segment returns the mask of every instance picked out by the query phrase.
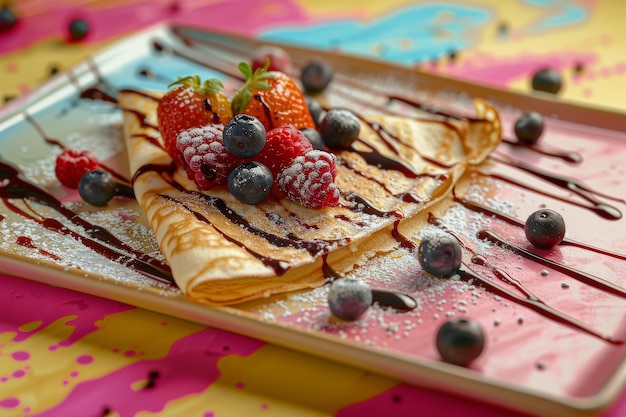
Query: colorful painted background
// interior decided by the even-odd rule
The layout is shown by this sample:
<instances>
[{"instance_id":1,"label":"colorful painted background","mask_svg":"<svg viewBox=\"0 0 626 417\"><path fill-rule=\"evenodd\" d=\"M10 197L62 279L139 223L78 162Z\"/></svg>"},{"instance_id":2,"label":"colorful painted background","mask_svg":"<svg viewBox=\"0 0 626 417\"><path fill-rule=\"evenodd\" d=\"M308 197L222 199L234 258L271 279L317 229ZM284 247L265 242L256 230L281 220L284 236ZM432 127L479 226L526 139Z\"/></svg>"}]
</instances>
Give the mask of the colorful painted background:
<instances>
[{"instance_id":1,"label":"colorful painted background","mask_svg":"<svg viewBox=\"0 0 626 417\"><path fill-rule=\"evenodd\" d=\"M382 1L192 0L132 1L125 0L22 0L7 3L18 17L16 25L0 34L0 103L19 99L55 73L72 66L115 41L142 28L168 20L280 41L374 57L470 80L531 93L528 81L534 72L546 66L560 71L565 83L558 98L626 112L626 36L620 2L588 0L521 0L502 2L494 0L420 2L401 0ZM220 330L209 328L111 301L0 274L0 416L253 416L376 416L453 415L495 417L515 414L382 377ZM75 18L83 18L91 29L83 41L69 41L67 26ZM603 415L609 417L626 416L626 396Z\"/></svg>"}]
</instances>

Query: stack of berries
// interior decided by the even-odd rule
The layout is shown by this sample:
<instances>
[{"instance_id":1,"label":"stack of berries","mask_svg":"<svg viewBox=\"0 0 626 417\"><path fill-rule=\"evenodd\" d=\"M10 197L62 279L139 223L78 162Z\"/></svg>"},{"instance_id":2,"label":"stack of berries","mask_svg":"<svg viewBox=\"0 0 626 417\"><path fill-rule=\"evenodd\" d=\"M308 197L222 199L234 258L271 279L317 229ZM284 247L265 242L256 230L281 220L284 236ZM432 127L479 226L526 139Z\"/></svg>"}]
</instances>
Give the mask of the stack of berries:
<instances>
[{"instance_id":1,"label":"stack of berries","mask_svg":"<svg viewBox=\"0 0 626 417\"><path fill-rule=\"evenodd\" d=\"M269 60L266 65L253 71L248 63L240 63L239 68L247 80L231 100L222 93L223 86L217 79L201 83L198 77L189 77L178 80L175 88L167 92L160 100L157 115L166 150L177 163L184 167L189 178L203 191L218 186L227 186L234 196L245 203L256 204L271 194L280 198L285 197L310 208L338 206L340 194L335 182L336 157L331 153L314 147L303 131L316 128L304 95L293 80L282 72L269 70Z\"/></svg>"}]
</instances>

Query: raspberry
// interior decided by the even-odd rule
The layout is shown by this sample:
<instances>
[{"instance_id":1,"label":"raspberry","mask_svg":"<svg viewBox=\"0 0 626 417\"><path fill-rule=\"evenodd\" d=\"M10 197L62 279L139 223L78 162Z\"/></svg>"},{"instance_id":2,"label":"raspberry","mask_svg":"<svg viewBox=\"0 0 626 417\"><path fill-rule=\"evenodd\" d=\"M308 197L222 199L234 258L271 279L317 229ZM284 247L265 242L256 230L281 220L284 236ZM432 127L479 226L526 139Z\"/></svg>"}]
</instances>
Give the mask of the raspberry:
<instances>
[{"instance_id":1,"label":"raspberry","mask_svg":"<svg viewBox=\"0 0 626 417\"><path fill-rule=\"evenodd\" d=\"M296 157L305 155L308 151L313 150L311 143L302 132L292 125L285 125L275 128L267 132L265 147L253 159L266 165L270 170L276 179L281 171L292 163Z\"/></svg>"},{"instance_id":2,"label":"raspberry","mask_svg":"<svg viewBox=\"0 0 626 417\"><path fill-rule=\"evenodd\" d=\"M340 194L338 188L334 182L336 174L336 159L335 155L324 151L316 150L308 151L304 156L297 156L290 165L281 171L278 177L278 187L288 198L307 207L317 209L325 207L338 206Z\"/></svg>"},{"instance_id":3,"label":"raspberry","mask_svg":"<svg viewBox=\"0 0 626 417\"><path fill-rule=\"evenodd\" d=\"M178 135L176 145L186 165L185 169L189 178L193 180L199 190L207 190L218 185L226 185L229 173L243 160L228 152L224 146L222 137L224 125L207 125L205 126L185 130Z\"/></svg>"},{"instance_id":4,"label":"raspberry","mask_svg":"<svg viewBox=\"0 0 626 417\"><path fill-rule=\"evenodd\" d=\"M88 150L81 150L67 149L57 156L55 169L55 173L59 181L68 188L77 189L81 177L86 173L99 167L98 161L94 153Z\"/></svg>"}]
</instances>

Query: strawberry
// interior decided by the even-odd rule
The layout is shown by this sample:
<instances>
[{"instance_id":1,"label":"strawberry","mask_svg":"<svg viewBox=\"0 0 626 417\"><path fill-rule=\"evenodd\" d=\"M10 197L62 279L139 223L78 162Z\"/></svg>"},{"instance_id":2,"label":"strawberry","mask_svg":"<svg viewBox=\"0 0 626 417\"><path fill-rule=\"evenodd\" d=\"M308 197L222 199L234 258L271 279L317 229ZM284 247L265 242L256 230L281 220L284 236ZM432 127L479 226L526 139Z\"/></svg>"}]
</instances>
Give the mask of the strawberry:
<instances>
[{"instance_id":1,"label":"strawberry","mask_svg":"<svg viewBox=\"0 0 626 417\"><path fill-rule=\"evenodd\" d=\"M212 79L202 82L198 76L188 76L172 83L169 87L178 86L166 93L159 101L157 112L159 129L163 138L165 149L177 164L186 166L176 147L176 140L178 133L191 128L204 126L208 124L225 124L232 116L231 106L228 98L221 92L223 85L218 79Z\"/></svg>"},{"instance_id":2,"label":"strawberry","mask_svg":"<svg viewBox=\"0 0 626 417\"><path fill-rule=\"evenodd\" d=\"M336 158L334 154L318 150L312 150L301 156L296 157L289 166L282 170L278 177L278 187L289 199L309 208L317 209L339 205L340 192L334 181L336 174Z\"/></svg>"},{"instance_id":3,"label":"strawberry","mask_svg":"<svg viewBox=\"0 0 626 417\"><path fill-rule=\"evenodd\" d=\"M88 150L84 150L66 149L56 157L55 173L59 181L68 188L77 189L81 177L86 173L97 168L100 165L94 153Z\"/></svg>"},{"instance_id":4,"label":"strawberry","mask_svg":"<svg viewBox=\"0 0 626 417\"><path fill-rule=\"evenodd\" d=\"M315 128L315 124L309 111L303 94L295 82L284 73L276 71L268 71L270 63L268 58L265 67L257 69L253 72L249 64L245 62L239 63L239 69L246 78L245 84L235 95L232 100L232 109L234 114L244 113L257 117L263 124L267 131L286 124L293 124L297 129L306 128Z\"/></svg>"},{"instance_id":5,"label":"strawberry","mask_svg":"<svg viewBox=\"0 0 626 417\"><path fill-rule=\"evenodd\" d=\"M254 54L252 55L251 64L252 71L264 67L268 59L270 60L268 71L279 71L285 73L289 72L293 65L290 56L286 50L277 46L268 45L266 46L262 46L256 50Z\"/></svg>"}]
</instances>

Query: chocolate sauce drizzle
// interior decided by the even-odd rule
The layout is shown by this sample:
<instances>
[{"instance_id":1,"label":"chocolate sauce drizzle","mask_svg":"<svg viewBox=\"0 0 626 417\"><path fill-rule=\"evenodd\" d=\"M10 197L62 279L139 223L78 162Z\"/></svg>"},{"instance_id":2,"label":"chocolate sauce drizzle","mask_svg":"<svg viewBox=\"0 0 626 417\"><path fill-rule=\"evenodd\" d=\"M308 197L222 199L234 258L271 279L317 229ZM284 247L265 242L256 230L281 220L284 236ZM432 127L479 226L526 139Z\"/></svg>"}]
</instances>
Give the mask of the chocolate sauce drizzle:
<instances>
[{"instance_id":1,"label":"chocolate sauce drizzle","mask_svg":"<svg viewBox=\"0 0 626 417\"><path fill-rule=\"evenodd\" d=\"M18 169L0 159L0 180L4 181L0 191L0 197L8 209L21 216L38 223L47 229L73 238L89 248L113 261L125 264L143 275L169 285L173 285L173 279L168 265L140 251L134 249L117 238L104 228L90 223L82 218L75 212L67 208L57 199L47 192L21 178ZM28 202L34 202L53 209L72 223L84 230L87 236L82 235L66 227L58 220L28 213L11 202L16 199L24 201L33 212L32 206Z\"/></svg>"},{"instance_id":2,"label":"chocolate sauce drizzle","mask_svg":"<svg viewBox=\"0 0 626 417\"><path fill-rule=\"evenodd\" d=\"M615 339L596 330L576 319L549 306L535 295L518 280L514 279L505 271L490 264L485 257L477 254L462 237L450 229L439 219L429 213L429 222L448 233L458 240L462 247L472 255L471 260L474 264L488 267L497 279L512 286L524 295L521 296L499 285L475 272L465 264L458 273L462 280L469 283L477 281L486 289L492 293L524 306L546 318L568 326L616 345L622 345L624 341ZM517 252L518 247L507 243L490 231L483 230L477 235L481 239L488 239L496 242L522 256L526 256L535 261L565 273L592 286L626 298L626 290L620 288L597 277L584 273L535 255L520 248L520 253Z\"/></svg>"},{"instance_id":3,"label":"chocolate sauce drizzle","mask_svg":"<svg viewBox=\"0 0 626 417\"><path fill-rule=\"evenodd\" d=\"M385 290L376 288L372 288L372 304L377 304L383 307L390 307L400 312L405 312L413 310L418 307L417 301L413 298L406 294L395 291ZM332 281L343 278L343 275L332 268L329 264L327 258L328 254L324 254L322 257L322 270L326 279Z\"/></svg>"},{"instance_id":4,"label":"chocolate sauce drizzle","mask_svg":"<svg viewBox=\"0 0 626 417\"><path fill-rule=\"evenodd\" d=\"M491 230L484 229L478 232L478 239L487 240L493 243L496 243L502 247L516 254L531 260L537 263L554 269L590 286L625 299L626 299L626 289L625 289L596 276L564 265L538 255L512 243L506 241Z\"/></svg>"},{"instance_id":5,"label":"chocolate sauce drizzle","mask_svg":"<svg viewBox=\"0 0 626 417\"><path fill-rule=\"evenodd\" d=\"M517 303L549 319L557 322L566 325L615 345L622 345L624 341L615 339L612 336L606 335L567 315L551 307L534 297L529 297L525 298L518 295L509 290L494 283L471 270L466 264L463 269L458 272L462 280L471 283L475 281L480 282L480 284L492 293ZM506 272L499 270L494 270L494 275L499 278L506 277ZM508 283L508 277L503 280Z\"/></svg>"},{"instance_id":6,"label":"chocolate sauce drizzle","mask_svg":"<svg viewBox=\"0 0 626 417\"><path fill-rule=\"evenodd\" d=\"M402 213L398 210L386 211L382 211L376 208L372 203L362 196L354 193L343 193L342 196L345 200L354 203L347 207L354 211L363 212L367 214L372 215L379 217L391 217L400 218L404 217Z\"/></svg>"},{"instance_id":7,"label":"chocolate sauce drizzle","mask_svg":"<svg viewBox=\"0 0 626 417\"><path fill-rule=\"evenodd\" d=\"M582 155L576 152L570 151L565 151L553 149L549 149L539 144L531 145L527 145L506 137L502 137L502 142L515 147L521 148L525 148L540 154L564 160L564 161L577 164L583 161Z\"/></svg>"},{"instance_id":8,"label":"chocolate sauce drizzle","mask_svg":"<svg viewBox=\"0 0 626 417\"><path fill-rule=\"evenodd\" d=\"M497 211L477 202L472 202L459 197L456 194L455 189L453 189L453 197L454 201L461 204L466 208L473 211L482 213L499 219L509 224L522 228L524 228L525 224L524 222L516 218L501 212ZM597 253L619 259L626 260L626 255L593 246L571 239L566 236L559 245L566 246L574 246Z\"/></svg>"},{"instance_id":9,"label":"chocolate sauce drizzle","mask_svg":"<svg viewBox=\"0 0 626 417\"><path fill-rule=\"evenodd\" d=\"M592 188L581 181L573 178L552 173L535 167L520 161L516 161L509 158L505 159L492 156L495 161L514 167L561 188L578 195L593 205L587 206L566 198L550 194L531 186L512 179L502 175L494 174L481 174L487 175L532 191L561 200L580 207L589 209L603 218L610 220L618 220L622 218L622 214L620 210L613 206L605 203L597 199L596 196L619 202L626 204L626 200L616 197L604 194Z\"/></svg>"},{"instance_id":10,"label":"chocolate sauce drizzle","mask_svg":"<svg viewBox=\"0 0 626 417\"><path fill-rule=\"evenodd\" d=\"M210 225L221 235L230 242L242 248L259 260L265 265L271 267L276 275L280 276L286 273L289 269L286 262L265 256L247 246L242 242L230 236L221 230L207 218L203 215L177 200L167 195L158 195L162 198L168 199L176 203L194 215L199 220Z\"/></svg>"}]
</instances>

